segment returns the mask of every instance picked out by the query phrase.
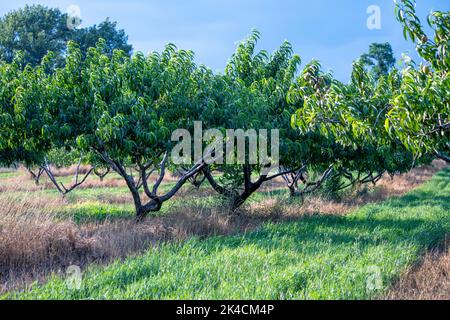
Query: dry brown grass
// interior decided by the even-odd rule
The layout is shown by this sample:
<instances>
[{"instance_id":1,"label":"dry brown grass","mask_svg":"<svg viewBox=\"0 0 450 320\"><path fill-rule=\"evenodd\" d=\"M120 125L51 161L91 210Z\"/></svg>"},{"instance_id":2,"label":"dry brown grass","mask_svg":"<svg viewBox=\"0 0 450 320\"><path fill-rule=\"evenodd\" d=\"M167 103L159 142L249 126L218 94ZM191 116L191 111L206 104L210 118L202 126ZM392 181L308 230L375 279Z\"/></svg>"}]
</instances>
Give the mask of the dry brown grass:
<instances>
[{"instance_id":1,"label":"dry brown grass","mask_svg":"<svg viewBox=\"0 0 450 320\"><path fill-rule=\"evenodd\" d=\"M180 241L195 236L205 237L216 235L224 235L245 231L258 225L250 220L233 218L223 214L223 209L189 206L178 208L168 215L161 217L150 218L139 224L131 220L121 220L82 224L78 225L71 221L55 219L57 208L65 203L58 199L51 201L47 199L33 197L26 199L19 199L15 197L2 197L0 201L1 212L0 219L0 292L7 290L20 288L36 280L44 281L49 274L63 272L69 265L77 265L83 268L90 263L106 263L142 252L150 246L162 241Z\"/></svg>"},{"instance_id":2,"label":"dry brown grass","mask_svg":"<svg viewBox=\"0 0 450 320\"><path fill-rule=\"evenodd\" d=\"M388 293L385 298L395 300L450 300L450 234L440 246L426 253L418 264L396 282Z\"/></svg>"},{"instance_id":3,"label":"dry brown grass","mask_svg":"<svg viewBox=\"0 0 450 320\"><path fill-rule=\"evenodd\" d=\"M359 206L369 202L381 201L392 195L399 196L429 179L444 166L438 162L433 165L414 170L410 173L390 179L383 179L374 192L366 193L358 197L351 196L339 203L334 201L318 198L309 198L303 204L283 202L274 197L268 197L265 201L250 204L241 210L240 216L227 216L225 207L213 207L186 205L171 208L169 214L159 217L152 217L139 224L125 219L119 220L87 223L78 225L71 221L56 219L60 207L67 205L66 200L32 195L25 199L4 195L0 199L0 291L20 288L36 280L44 280L51 272L62 273L68 265L77 265L83 268L90 263L106 263L140 253L156 243L163 241L182 241L193 236L204 237L242 233L256 229L264 222L297 219L304 216L320 212L324 214L345 214ZM127 202L131 199L127 195L98 200ZM194 195L199 196L206 195L205 191L199 190ZM271 188L280 188L283 184L275 183Z\"/></svg>"},{"instance_id":4,"label":"dry brown grass","mask_svg":"<svg viewBox=\"0 0 450 320\"><path fill-rule=\"evenodd\" d=\"M55 177L59 177L72 176L76 174L77 169L77 165L73 165L66 167L62 167L60 168L51 166L51 169ZM86 165L80 165L78 172L81 175L85 174L90 170L90 166Z\"/></svg>"},{"instance_id":5,"label":"dry brown grass","mask_svg":"<svg viewBox=\"0 0 450 320\"><path fill-rule=\"evenodd\" d=\"M2 179L0 186L0 192L32 192L51 189L57 190L45 174L41 176L38 186L34 182L28 173L23 169L19 169L16 176ZM92 175L87 178L86 182L78 187L78 189L107 188L123 187L126 186L125 182L117 176L106 176L102 182L98 177ZM68 174L66 175L55 175L57 181L61 181L61 177L72 176ZM66 186L70 186L70 182L65 184Z\"/></svg>"},{"instance_id":6,"label":"dry brown grass","mask_svg":"<svg viewBox=\"0 0 450 320\"><path fill-rule=\"evenodd\" d=\"M63 265L66 260L75 255L82 256L84 249L88 244L86 240L80 237L74 224L68 221L55 222L53 218L53 210L60 204L58 199L53 204L47 199L41 199L25 200L14 197L9 197L1 200L0 231L0 278L4 287L11 285L11 281L16 282L19 277L24 281L33 279L35 275L41 274L43 270L47 270Z\"/></svg>"},{"instance_id":7,"label":"dry brown grass","mask_svg":"<svg viewBox=\"0 0 450 320\"><path fill-rule=\"evenodd\" d=\"M45 173L40 177L39 184L36 184L29 173L25 168L21 167L18 169L2 169L6 172L16 172L16 176L1 179L0 184L0 192L5 192L9 191L18 192L31 192L51 189L55 189L55 187ZM125 181L116 174L111 173L102 180L93 174L90 175L83 184L77 187L77 189L109 188L126 187ZM72 166L67 168L52 168L52 171L58 182L63 178L74 177L76 170L76 166ZM81 166L79 173L80 177L81 177L90 170L88 166ZM169 173L167 173L164 181L169 182L173 182L177 181L176 178ZM156 181L158 177L154 174L149 180L150 183ZM70 182L65 182L66 187L70 185Z\"/></svg>"}]
</instances>

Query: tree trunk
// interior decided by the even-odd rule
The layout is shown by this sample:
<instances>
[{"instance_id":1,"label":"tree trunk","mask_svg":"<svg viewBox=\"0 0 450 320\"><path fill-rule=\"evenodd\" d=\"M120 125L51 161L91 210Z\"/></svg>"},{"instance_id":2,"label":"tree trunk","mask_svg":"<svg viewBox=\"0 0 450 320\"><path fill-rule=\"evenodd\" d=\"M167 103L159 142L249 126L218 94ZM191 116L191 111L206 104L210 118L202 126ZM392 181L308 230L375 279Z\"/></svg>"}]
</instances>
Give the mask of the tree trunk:
<instances>
[{"instance_id":1,"label":"tree trunk","mask_svg":"<svg viewBox=\"0 0 450 320\"><path fill-rule=\"evenodd\" d=\"M435 151L436 156L440 159L448 163L450 163L450 157L447 156L442 153L436 152Z\"/></svg>"},{"instance_id":2,"label":"tree trunk","mask_svg":"<svg viewBox=\"0 0 450 320\"><path fill-rule=\"evenodd\" d=\"M296 187L292 185L288 187L289 189L290 197L295 197L296 195Z\"/></svg>"}]
</instances>

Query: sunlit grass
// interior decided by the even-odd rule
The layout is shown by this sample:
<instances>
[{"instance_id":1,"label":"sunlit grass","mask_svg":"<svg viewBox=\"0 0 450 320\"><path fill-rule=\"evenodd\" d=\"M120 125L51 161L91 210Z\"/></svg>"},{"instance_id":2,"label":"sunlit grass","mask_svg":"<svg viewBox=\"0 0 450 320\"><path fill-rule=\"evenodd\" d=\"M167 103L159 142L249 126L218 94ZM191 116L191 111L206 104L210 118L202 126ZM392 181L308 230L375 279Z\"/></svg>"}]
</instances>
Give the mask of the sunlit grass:
<instances>
[{"instance_id":1,"label":"sunlit grass","mask_svg":"<svg viewBox=\"0 0 450 320\"><path fill-rule=\"evenodd\" d=\"M0 172L0 179L5 179L14 177L18 176L18 173L15 171L8 171L4 172Z\"/></svg>"}]
</instances>

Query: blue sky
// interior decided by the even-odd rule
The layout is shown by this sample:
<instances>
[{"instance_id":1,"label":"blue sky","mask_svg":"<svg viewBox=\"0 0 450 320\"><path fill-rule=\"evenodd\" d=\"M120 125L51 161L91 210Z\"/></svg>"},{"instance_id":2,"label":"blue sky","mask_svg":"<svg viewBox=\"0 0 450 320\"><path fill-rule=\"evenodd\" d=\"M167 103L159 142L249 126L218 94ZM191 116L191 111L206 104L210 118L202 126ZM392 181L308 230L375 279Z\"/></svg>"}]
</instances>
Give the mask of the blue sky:
<instances>
[{"instance_id":1,"label":"blue sky","mask_svg":"<svg viewBox=\"0 0 450 320\"><path fill-rule=\"evenodd\" d=\"M403 51L409 53L414 57L414 45L403 40L401 27L395 19L393 0L271 0L192 0L188 1L168 0L128 0L124 1L114 0L59 0L37 1L25 0L1 1L0 8L0 15L25 5L38 3L51 7L56 7L65 12L69 5L77 5L81 8L82 27L98 23L108 17L118 22L119 26L125 29L135 50L146 52L162 49L167 42L175 43L179 48L194 50L197 62L206 65L216 71L221 71L235 49L237 42L245 38L253 27L257 29L263 34L259 46L271 52L285 40L289 40L293 45L295 52L301 56L304 64L314 58L320 60L325 70L332 70L337 78L344 81L348 80L352 61L368 49L369 44L373 42L391 42L398 59ZM430 9L450 11L450 0L417 0L417 10L423 22ZM381 9L381 30L369 30L366 25L369 16L366 12L369 5L378 5Z\"/></svg>"}]
</instances>

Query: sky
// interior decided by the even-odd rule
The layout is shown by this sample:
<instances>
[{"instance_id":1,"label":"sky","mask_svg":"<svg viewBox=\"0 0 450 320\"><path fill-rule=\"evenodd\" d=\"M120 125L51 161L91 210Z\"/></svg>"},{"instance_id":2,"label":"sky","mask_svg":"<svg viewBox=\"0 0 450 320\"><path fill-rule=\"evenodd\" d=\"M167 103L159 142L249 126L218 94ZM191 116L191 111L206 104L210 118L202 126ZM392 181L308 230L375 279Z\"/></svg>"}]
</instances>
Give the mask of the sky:
<instances>
[{"instance_id":1,"label":"sky","mask_svg":"<svg viewBox=\"0 0 450 320\"><path fill-rule=\"evenodd\" d=\"M235 50L237 43L245 38L254 28L263 33L258 48L273 52L284 40L288 40L293 46L295 53L300 55L304 65L312 59L318 59L325 70L332 70L336 78L342 81L347 81L350 75L352 62L369 49L369 45L374 42L390 42L394 50L396 58L400 59L402 52L410 54L416 61L420 61L415 53L414 44L404 41L400 24L395 20L393 0L229 0L191 0L187 1L171 0L125 0L46 0L18 0L12 1L0 0L0 16L12 10L31 4L42 4L49 7L55 7L64 12L72 5L79 6L83 27L99 23L108 17L118 23L119 27L125 30L135 51L149 52L162 50L167 43L175 43L179 49L194 50L197 63L204 64L217 72L222 72L229 58ZM417 12L424 23L427 15L431 10L450 11L450 0L417 0ZM381 8L380 15L381 29L371 29L366 26L371 14L366 11L371 4Z\"/></svg>"}]
</instances>

